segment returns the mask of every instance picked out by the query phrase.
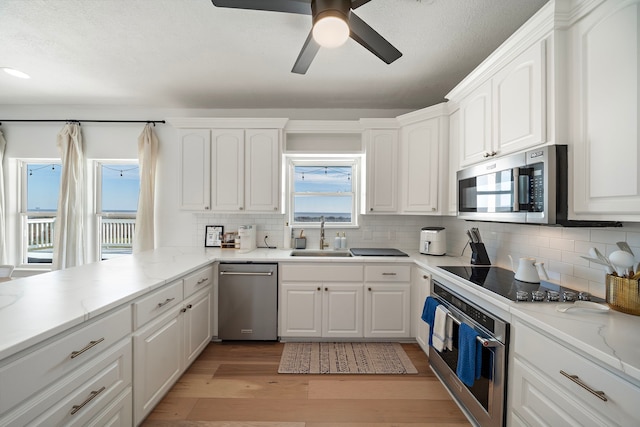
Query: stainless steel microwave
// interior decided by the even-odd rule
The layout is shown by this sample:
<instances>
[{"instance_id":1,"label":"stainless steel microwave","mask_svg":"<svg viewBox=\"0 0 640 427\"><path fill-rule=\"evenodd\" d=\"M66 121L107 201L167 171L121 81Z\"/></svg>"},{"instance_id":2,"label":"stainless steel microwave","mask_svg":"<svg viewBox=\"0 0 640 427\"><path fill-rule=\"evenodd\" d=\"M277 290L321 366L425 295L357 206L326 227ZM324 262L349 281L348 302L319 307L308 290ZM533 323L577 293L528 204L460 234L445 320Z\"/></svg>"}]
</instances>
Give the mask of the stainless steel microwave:
<instances>
[{"instance_id":1,"label":"stainless steel microwave","mask_svg":"<svg viewBox=\"0 0 640 427\"><path fill-rule=\"evenodd\" d=\"M566 222L567 218L567 145L550 145L522 153L507 156L477 165L457 172L458 196L458 217L468 220L523 223L542 224L548 225Z\"/></svg>"}]
</instances>

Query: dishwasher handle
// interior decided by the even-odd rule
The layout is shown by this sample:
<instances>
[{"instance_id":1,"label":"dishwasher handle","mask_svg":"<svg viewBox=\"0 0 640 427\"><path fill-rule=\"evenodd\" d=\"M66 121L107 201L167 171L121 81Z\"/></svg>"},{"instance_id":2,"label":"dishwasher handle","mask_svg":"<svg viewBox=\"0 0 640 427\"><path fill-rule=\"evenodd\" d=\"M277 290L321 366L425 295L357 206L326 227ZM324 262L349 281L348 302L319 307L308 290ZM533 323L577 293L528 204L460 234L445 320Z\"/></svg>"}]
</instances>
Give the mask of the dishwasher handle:
<instances>
[{"instance_id":1,"label":"dishwasher handle","mask_svg":"<svg viewBox=\"0 0 640 427\"><path fill-rule=\"evenodd\" d=\"M273 275L273 271L265 272L246 272L224 271L220 271L220 275L224 275L245 276L271 276Z\"/></svg>"}]
</instances>

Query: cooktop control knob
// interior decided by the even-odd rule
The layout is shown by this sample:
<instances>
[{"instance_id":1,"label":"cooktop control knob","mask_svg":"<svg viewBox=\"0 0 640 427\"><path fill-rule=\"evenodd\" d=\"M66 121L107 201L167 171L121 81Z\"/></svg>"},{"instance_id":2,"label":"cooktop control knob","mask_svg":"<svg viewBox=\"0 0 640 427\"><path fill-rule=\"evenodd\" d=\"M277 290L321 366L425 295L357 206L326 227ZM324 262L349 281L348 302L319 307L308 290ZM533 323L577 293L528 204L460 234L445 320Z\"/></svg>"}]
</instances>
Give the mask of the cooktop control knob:
<instances>
[{"instance_id":1,"label":"cooktop control knob","mask_svg":"<svg viewBox=\"0 0 640 427\"><path fill-rule=\"evenodd\" d=\"M545 299L545 295L546 296L544 291L537 290L532 292L532 301L542 301Z\"/></svg>"},{"instance_id":2,"label":"cooktop control knob","mask_svg":"<svg viewBox=\"0 0 640 427\"><path fill-rule=\"evenodd\" d=\"M547 293L547 297L549 301L559 301L560 297L560 293L556 291L548 291Z\"/></svg>"},{"instance_id":3,"label":"cooktop control knob","mask_svg":"<svg viewBox=\"0 0 640 427\"><path fill-rule=\"evenodd\" d=\"M528 292L524 291L517 291L516 296L517 301L526 301L528 300L529 296Z\"/></svg>"},{"instance_id":4,"label":"cooktop control knob","mask_svg":"<svg viewBox=\"0 0 640 427\"><path fill-rule=\"evenodd\" d=\"M579 300L584 301L589 301L591 300L591 296L589 292L580 292L578 296Z\"/></svg>"},{"instance_id":5,"label":"cooktop control knob","mask_svg":"<svg viewBox=\"0 0 640 427\"><path fill-rule=\"evenodd\" d=\"M571 291L564 291L563 293L563 297L564 301L569 301L569 302L577 300L576 299L576 293Z\"/></svg>"}]
</instances>

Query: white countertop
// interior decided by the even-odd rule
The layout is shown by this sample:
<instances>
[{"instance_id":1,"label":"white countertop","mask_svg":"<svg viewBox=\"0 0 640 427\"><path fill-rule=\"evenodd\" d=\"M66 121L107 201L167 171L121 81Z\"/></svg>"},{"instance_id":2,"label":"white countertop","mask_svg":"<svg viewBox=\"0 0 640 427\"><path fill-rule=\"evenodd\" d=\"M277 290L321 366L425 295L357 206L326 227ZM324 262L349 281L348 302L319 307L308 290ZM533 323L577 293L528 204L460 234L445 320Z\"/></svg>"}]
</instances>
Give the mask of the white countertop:
<instances>
[{"instance_id":1,"label":"white countertop","mask_svg":"<svg viewBox=\"0 0 640 427\"><path fill-rule=\"evenodd\" d=\"M343 263L363 262L414 263L454 283L458 291L486 302L503 317L515 316L547 332L614 370L623 372L627 379L640 387L640 317L621 313L611 310L604 314L573 310L563 313L557 312L554 304L517 303L509 301L479 287L469 284L438 268L439 265L468 265L468 258L427 256L408 251L410 257L325 257L318 258L290 257L290 250L258 249L249 252L232 249L203 248L158 248L143 253L0 283L0 361L16 353L109 310L121 306L150 291L215 261L225 261Z\"/></svg>"}]
</instances>

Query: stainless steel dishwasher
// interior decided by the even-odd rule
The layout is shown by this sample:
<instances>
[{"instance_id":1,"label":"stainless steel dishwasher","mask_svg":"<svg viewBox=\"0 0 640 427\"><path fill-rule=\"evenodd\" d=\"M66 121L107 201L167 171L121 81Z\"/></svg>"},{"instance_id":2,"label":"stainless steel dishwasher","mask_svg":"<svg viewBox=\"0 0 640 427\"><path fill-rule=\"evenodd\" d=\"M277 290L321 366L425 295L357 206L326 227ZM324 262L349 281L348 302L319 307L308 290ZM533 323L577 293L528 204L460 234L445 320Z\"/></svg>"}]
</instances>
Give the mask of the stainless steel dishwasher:
<instances>
[{"instance_id":1,"label":"stainless steel dishwasher","mask_svg":"<svg viewBox=\"0 0 640 427\"><path fill-rule=\"evenodd\" d=\"M277 340L277 314L278 292L277 288L278 278L278 265L274 263L220 263L219 268L218 295L218 337L222 340Z\"/></svg>"}]
</instances>

